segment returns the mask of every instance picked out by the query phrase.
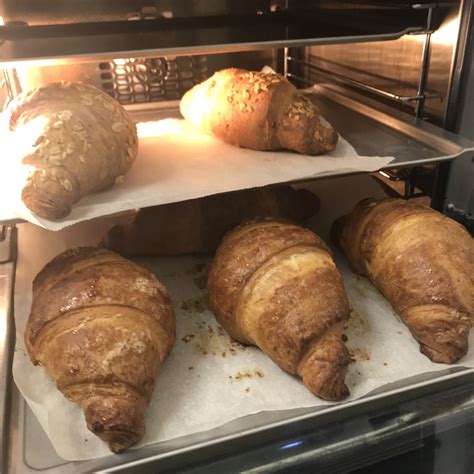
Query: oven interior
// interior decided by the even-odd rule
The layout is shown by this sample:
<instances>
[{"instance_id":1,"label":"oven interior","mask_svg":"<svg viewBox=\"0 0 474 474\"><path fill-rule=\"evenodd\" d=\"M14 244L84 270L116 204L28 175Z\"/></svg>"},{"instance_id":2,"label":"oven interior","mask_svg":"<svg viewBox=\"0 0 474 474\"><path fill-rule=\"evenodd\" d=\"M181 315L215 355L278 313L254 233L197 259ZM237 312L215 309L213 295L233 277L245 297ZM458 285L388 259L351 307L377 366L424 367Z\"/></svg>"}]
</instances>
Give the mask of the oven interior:
<instances>
[{"instance_id":1,"label":"oven interior","mask_svg":"<svg viewBox=\"0 0 474 474\"><path fill-rule=\"evenodd\" d=\"M448 199L449 177L453 174L446 156L459 156L461 152L446 143L444 132L458 132L467 58L470 51L472 2L468 1L376 1L274 0L216 1L125 0L120 2L108 0L48 0L40 4L31 0L3 0L0 4L1 107L21 92L43 84L60 80L82 81L101 88L121 103L138 119L151 119L177 113L177 102L187 90L222 68L235 66L258 71L267 65L284 75L299 88L320 87L324 98L320 106L334 113L335 124L357 149L370 155L393 154L397 159L394 166L371 174L389 196L418 199L454 217L472 229L473 192L468 183L457 203ZM13 227L0 223L0 266L15 259ZM472 157L462 156L469 169L472 177ZM440 132L433 132L430 125L439 126ZM405 127L412 127L416 132L405 133ZM10 362L4 357L2 365Z\"/></svg>"}]
</instances>

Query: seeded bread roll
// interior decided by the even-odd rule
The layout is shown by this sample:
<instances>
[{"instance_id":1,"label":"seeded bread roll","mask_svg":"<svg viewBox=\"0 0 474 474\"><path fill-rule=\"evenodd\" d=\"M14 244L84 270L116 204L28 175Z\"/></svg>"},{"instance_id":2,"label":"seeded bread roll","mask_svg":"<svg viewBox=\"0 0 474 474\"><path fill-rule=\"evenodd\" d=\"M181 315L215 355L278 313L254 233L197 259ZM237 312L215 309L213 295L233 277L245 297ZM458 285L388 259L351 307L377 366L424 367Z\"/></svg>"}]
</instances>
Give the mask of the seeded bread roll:
<instances>
[{"instance_id":1,"label":"seeded bread roll","mask_svg":"<svg viewBox=\"0 0 474 474\"><path fill-rule=\"evenodd\" d=\"M182 99L180 105L181 114L195 126L233 145L263 151L286 149L309 155L331 152L335 148L338 138L337 132L321 115L316 106L290 83L280 75L274 73L252 72L240 69L226 69L215 73L212 77L188 91Z\"/></svg>"},{"instance_id":2,"label":"seeded bread roll","mask_svg":"<svg viewBox=\"0 0 474 474\"><path fill-rule=\"evenodd\" d=\"M67 216L71 211L72 205L88 193L99 191L111 186L129 170L137 155L138 140L135 126L121 105L105 93L90 85L67 82L49 84L20 95L9 106L6 112L7 126L16 145L7 158L13 161L23 202L37 216L52 220Z\"/></svg>"}]
</instances>

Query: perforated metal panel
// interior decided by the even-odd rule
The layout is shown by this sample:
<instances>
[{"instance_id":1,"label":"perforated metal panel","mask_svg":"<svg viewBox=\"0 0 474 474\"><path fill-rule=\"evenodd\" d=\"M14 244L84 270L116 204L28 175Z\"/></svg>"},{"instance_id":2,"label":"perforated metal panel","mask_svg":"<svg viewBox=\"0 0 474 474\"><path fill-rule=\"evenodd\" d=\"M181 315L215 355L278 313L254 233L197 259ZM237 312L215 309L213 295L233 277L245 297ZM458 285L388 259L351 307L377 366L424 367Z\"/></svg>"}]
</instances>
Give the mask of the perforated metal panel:
<instances>
[{"instance_id":1,"label":"perforated metal panel","mask_svg":"<svg viewBox=\"0 0 474 474\"><path fill-rule=\"evenodd\" d=\"M101 86L106 92L123 104L177 100L190 88L208 77L207 57L202 56L194 57L172 57L145 59L119 59L108 62L99 63Z\"/></svg>"}]
</instances>

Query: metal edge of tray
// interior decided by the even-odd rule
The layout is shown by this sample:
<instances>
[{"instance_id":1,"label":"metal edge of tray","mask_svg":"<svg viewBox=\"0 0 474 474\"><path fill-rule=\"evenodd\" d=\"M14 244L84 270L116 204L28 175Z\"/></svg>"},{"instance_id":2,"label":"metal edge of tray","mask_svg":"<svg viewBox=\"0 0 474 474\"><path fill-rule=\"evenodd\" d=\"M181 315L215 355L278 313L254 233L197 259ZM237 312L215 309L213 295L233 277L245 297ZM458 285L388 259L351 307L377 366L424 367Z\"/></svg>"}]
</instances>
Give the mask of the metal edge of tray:
<instances>
[{"instance_id":1,"label":"metal edge of tray","mask_svg":"<svg viewBox=\"0 0 474 474\"><path fill-rule=\"evenodd\" d=\"M180 56L242 52L249 52L269 49L292 48L305 47L319 45L338 44L395 40L407 34L418 34L424 31L422 27L408 27L403 30L391 33L346 36L302 39L285 39L270 41L243 42L202 45L191 45L176 47L141 49L87 53L47 55L35 57L31 57L25 54L22 58L5 57L0 48L0 66L11 67L27 62L29 66L42 66L68 64L75 64L84 62L105 61L124 58L151 58L163 56Z\"/></svg>"},{"instance_id":2,"label":"metal edge of tray","mask_svg":"<svg viewBox=\"0 0 474 474\"><path fill-rule=\"evenodd\" d=\"M13 226L0 227L1 234L0 237L0 428L1 432L0 445L0 471L4 468L6 463L9 437L8 433L10 418L10 395L12 382L11 367L15 337L14 332L13 309L13 296L15 277L16 261L17 239L17 229Z\"/></svg>"},{"instance_id":3,"label":"metal edge of tray","mask_svg":"<svg viewBox=\"0 0 474 474\"><path fill-rule=\"evenodd\" d=\"M459 135L450 132L393 108L387 106L342 87L324 84L316 86L310 90L304 92L309 95L318 94L382 125L425 145L438 152L440 156L404 161L398 158L380 169L387 169L404 166L409 166L451 160L467 154L474 154L474 142ZM164 117L180 117L178 100L168 102L131 105L125 107L137 122ZM336 174L331 172L288 182L306 181L331 176L336 176L354 173L354 171L338 170Z\"/></svg>"},{"instance_id":4,"label":"metal edge of tray","mask_svg":"<svg viewBox=\"0 0 474 474\"><path fill-rule=\"evenodd\" d=\"M464 427L474 420L474 379L466 384L458 384L447 390L425 395L421 398L417 398L401 401L395 405L383 407L379 410L360 415L349 416L344 422L343 429L336 423L326 423L322 426L309 426L292 436L285 433L273 442L259 442L249 446L247 450L221 450L216 457L215 450L203 459L183 458L176 459L172 467L177 466L180 471L192 474L206 474L210 472L247 472L257 468L261 472L287 472L293 472L304 466L312 465L312 472L353 472L407 453L423 446L426 438L457 428ZM153 472L153 466L140 465L135 468L127 468L127 474Z\"/></svg>"},{"instance_id":5,"label":"metal edge of tray","mask_svg":"<svg viewBox=\"0 0 474 474\"><path fill-rule=\"evenodd\" d=\"M305 409L305 413L292 416L290 409L287 417L268 423L261 423L254 427L240 429L234 426L233 433L217 435L225 426L183 437L127 451L119 456L113 455L88 461L72 462L65 461L48 468L35 469L27 465L24 458L25 448L24 434L27 404L16 389L13 410L20 412L12 415L17 424L12 432L17 439L13 440L13 447L10 459L10 466L14 466L17 473L58 473L65 474L81 472L125 472L129 469L141 467L157 472L174 467L181 462L177 458L185 456L187 461L200 462L203 456L209 456L209 450L215 453L226 454L238 452L253 446L256 441L260 443L277 441L284 431L285 437L297 435L303 430L322 428L329 423L335 423L407 401L457 386L474 380L474 369L465 368L439 376L432 372L432 377L417 383L405 385L400 381L394 385L402 385L393 389L379 389L376 393L348 402L327 407L317 410ZM248 424L261 413L243 418Z\"/></svg>"},{"instance_id":6,"label":"metal edge of tray","mask_svg":"<svg viewBox=\"0 0 474 474\"><path fill-rule=\"evenodd\" d=\"M174 451L162 452L142 459L139 453L130 461L121 462L118 466L113 457L104 459L102 463L91 463L92 470L100 470L104 472L113 472L118 469L122 470L134 464L163 463L164 459L177 456L188 455L193 451L205 448L216 448L218 444L229 442L239 444L244 443L248 445L249 440L244 438L257 437L259 441L265 440L264 433L275 439L281 433L280 429L285 428L290 424L297 429L308 423L315 427L314 422L319 422L319 427L323 422L324 417L327 422L363 413L365 408L373 409L377 401L382 404L392 398L396 399L397 404L406 396L410 395L406 392L411 391L413 395L423 389L429 389L424 393L433 393L438 383L455 382L459 379L468 375L474 375L474 369L466 369L445 375L414 384L400 387L392 390L382 391L374 395L368 395L353 401L335 405L318 410L295 416L290 416L284 419L243 430L239 430L231 434L211 439L183 447ZM89 466L84 463L85 468Z\"/></svg>"},{"instance_id":7,"label":"metal edge of tray","mask_svg":"<svg viewBox=\"0 0 474 474\"><path fill-rule=\"evenodd\" d=\"M474 153L474 142L459 135L450 132L405 113L376 101L362 96L343 87L332 85L319 85L312 88L315 92L356 112L382 124L389 128L420 142L446 155L430 159L412 160L405 163L396 160L383 168L390 168L404 164L413 165L437 161L442 161L459 157L467 150Z\"/></svg>"}]
</instances>

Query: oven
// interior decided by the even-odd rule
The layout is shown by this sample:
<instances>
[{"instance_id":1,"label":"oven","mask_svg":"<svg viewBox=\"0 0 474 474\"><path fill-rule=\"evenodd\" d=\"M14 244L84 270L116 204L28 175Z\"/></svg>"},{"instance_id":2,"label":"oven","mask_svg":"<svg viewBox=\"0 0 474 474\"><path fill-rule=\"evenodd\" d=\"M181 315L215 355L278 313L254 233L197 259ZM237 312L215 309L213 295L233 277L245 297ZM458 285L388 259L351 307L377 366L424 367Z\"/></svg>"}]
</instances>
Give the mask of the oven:
<instances>
[{"instance_id":1,"label":"oven","mask_svg":"<svg viewBox=\"0 0 474 474\"><path fill-rule=\"evenodd\" d=\"M231 1L105 0L47 0L43 2L3 0L0 4L1 107L21 92L58 80L80 81L94 85L119 101L137 122L177 116L178 102L185 92L220 69L235 66L257 71L268 65L301 89L316 87L318 108L361 156L393 156L394 160L373 172L360 173L343 169L327 170L324 175L285 181L313 183L318 194L334 200L347 186L362 187L375 182L386 195L422 202L461 222L472 234L474 217L474 106L473 1L465 0L441 2L423 1L339 1L259 0ZM407 473L415 464L417 472L473 472L472 431L474 416L473 369L459 368L398 382L338 408L261 413L239 419L235 423L99 459L71 462L60 458L12 381L11 369L15 344L14 297L18 231L28 224L5 210L0 213L0 327L2 459L5 472L297 472L374 472L396 466ZM211 187L204 193L213 194L220 191Z\"/></svg>"}]
</instances>

